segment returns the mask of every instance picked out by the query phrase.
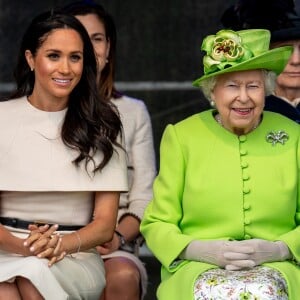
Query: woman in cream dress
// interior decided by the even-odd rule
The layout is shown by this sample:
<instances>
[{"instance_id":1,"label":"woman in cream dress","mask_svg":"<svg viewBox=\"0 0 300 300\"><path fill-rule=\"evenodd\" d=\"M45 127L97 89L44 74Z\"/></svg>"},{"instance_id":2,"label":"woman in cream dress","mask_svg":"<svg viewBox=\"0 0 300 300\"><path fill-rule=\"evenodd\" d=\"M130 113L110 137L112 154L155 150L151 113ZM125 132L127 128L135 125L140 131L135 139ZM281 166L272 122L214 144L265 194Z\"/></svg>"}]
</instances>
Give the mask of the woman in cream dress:
<instances>
[{"instance_id":1,"label":"woman in cream dress","mask_svg":"<svg viewBox=\"0 0 300 300\"><path fill-rule=\"evenodd\" d=\"M122 146L121 121L114 107L99 97L96 78L96 61L92 44L84 28L76 18L51 11L39 15L32 21L23 38L15 74L17 86L15 93L6 101L0 103L0 189L1 193L0 226L0 299L98 299L105 285L105 279L103 262L95 247L112 239L116 221L120 192L127 191L127 175L125 153Z\"/></svg>"}]
</instances>

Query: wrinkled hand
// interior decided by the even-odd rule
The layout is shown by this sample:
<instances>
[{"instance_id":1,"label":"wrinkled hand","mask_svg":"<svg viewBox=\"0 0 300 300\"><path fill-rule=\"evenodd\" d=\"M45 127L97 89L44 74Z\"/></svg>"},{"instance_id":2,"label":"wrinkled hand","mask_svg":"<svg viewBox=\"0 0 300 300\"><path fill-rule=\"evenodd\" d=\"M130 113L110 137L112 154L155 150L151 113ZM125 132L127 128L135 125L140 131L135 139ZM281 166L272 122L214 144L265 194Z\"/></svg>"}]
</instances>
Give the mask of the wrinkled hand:
<instances>
[{"instance_id":1,"label":"wrinkled hand","mask_svg":"<svg viewBox=\"0 0 300 300\"><path fill-rule=\"evenodd\" d=\"M216 265L223 268L228 265L233 261L238 261L240 265L246 264L245 268L248 266L248 262L249 256L253 251L252 247L245 245L240 244L235 241L217 241L219 240L211 241L203 241L195 240L190 243L184 250L180 255L180 258L191 260L199 261L207 263ZM229 260L225 255L225 253L231 253Z\"/></svg>"},{"instance_id":2,"label":"wrinkled hand","mask_svg":"<svg viewBox=\"0 0 300 300\"><path fill-rule=\"evenodd\" d=\"M102 245L96 247L96 248L100 255L104 255L109 254L119 249L120 245L120 241L118 236L114 233L112 240Z\"/></svg>"},{"instance_id":3,"label":"wrinkled hand","mask_svg":"<svg viewBox=\"0 0 300 300\"><path fill-rule=\"evenodd\" d=\"M33 224L27 229L31 230L29 237L25 240L24 245L25 247L29 247L30 252L40 258L47 258L49 261L48 265L51 266L55 263L61 260L65 257L66 253L61 250L62 239L59 234L54 232L58 229L58 225L52 225L51 227L48 225L38 226Z\"/></svg>"},{"instance_id":4,"label":"wrinkled hand","mask_svg":"<svg viewBox=\"0 0 300 300\"><path fill-rule=\"evenodd\" d=\"M261 265L262 263L278 261L283 261L291 258L291 254L287 246L284 242L280 241L273 242L261 239L249 239L251 240L246 240L235 242L241 247L246 247L253 250L247 253L248 257L243 261L235 258L236 253L232 252L227 252L223 254L227 259L231 261L230 263L226 265L226 270L239 270L245 268L245 266L252 267L257 265Z\"/></svg>"}]
</instances>

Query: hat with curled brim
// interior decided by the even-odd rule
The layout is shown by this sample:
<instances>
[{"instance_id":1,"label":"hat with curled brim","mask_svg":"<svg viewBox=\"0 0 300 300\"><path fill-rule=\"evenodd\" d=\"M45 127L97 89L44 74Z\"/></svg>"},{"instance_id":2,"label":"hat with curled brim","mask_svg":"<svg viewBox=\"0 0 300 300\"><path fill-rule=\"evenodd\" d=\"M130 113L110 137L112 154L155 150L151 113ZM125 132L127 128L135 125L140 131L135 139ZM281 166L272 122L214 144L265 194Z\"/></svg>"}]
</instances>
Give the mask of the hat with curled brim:
<instances>
[{"instance_id":1,"label":"hat with curled brim","mask_svg":"<svg viewBox=\"0 0 300 300\"><path fill-rule=\"evenodd\" d=\"M292 46L286 46L269 50L270 40L270 31L263 29L251 29L236 31L223 29L217 32L216 35L210 35L204 38L201 48L207 54L203 57L204 75L193 82L193 86L200 86L202 81L208 78L219 75L231 72L260 69L264 69L273 71L277 74L281 73L285 66L292 52Z\"/></svg>"}]
</instances>

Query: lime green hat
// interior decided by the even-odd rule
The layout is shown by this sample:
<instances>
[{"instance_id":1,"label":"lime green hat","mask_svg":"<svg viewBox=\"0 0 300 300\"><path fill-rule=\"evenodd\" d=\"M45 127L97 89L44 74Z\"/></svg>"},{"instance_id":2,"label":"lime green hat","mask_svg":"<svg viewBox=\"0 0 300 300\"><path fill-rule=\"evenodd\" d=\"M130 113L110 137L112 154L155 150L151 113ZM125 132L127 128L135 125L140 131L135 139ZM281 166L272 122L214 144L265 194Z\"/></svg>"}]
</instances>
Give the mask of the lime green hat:
<instances>
[{"instance_id":1,"label":"lime green hat","mask_svg":"<svg viewBox=\"0 0 300 300\"><path fill-rule=\"evenodd\" d=\"M277 74L281 73L292 53L292 47L289 46L281 47L269 50L270 36L270 31L263 29L252 29L237 31L223 29L217 32L216 35L210 35L205 38L202 43L201 50L207 51L203 59L204 71L204 75L193 82L193 86L199 86L200 82L210 77L225 73L238 71L258 69L265 69L273 71Z\"/></svg>"}]
</instances>

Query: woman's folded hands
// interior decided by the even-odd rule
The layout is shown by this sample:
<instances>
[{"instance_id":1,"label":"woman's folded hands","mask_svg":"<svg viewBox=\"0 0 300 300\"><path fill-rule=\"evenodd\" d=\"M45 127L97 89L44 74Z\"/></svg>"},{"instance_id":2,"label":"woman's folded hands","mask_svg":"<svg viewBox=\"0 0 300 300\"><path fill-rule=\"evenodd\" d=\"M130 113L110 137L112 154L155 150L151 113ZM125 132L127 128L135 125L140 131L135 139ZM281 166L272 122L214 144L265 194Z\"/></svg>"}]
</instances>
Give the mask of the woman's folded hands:
<instances>
[{"instance_id":1,"label":"woman's folded hands","mask_svg":"<svg viewBox=\"0 0 300 300\"><path fill-rule=\"evenodd\" d=\"M269 241L261 239L248 239L250 240L234 241L215 240L207 241L194 240L184 249L180 255L180 258L190 260L194 260L216 265L227 270L237 270L248 269L266 262L283 261L291 258L291 254L286 244L281 241Z\"/></svg>"},{"instance_id":2,"label":"woman's folded hands","mask_svg":"<svg viewBox=\"0 0 300 300\"><path fill-rule=\"evenodd\" d=\"M245 261L249 261L249 265L253 264L254 266L269 262L282 261L288 260L292 257L291 253L288 247L284 242L280 241L269 241L261 239L251 239L235 242L252 250L248 255L249 256ZM239 270L243 268L239 260L234 259L234 253L230 252L227 252L223 254L229 261L230 259L230 264L227 264L226 267L227 270Z\"/></svg>"},{"instance_id":3,"label":"woman's folded hands","mask_svg":"<svg viewBox=\"0 0 300 300\"><path fill-rule=\"evenodd\" d=\"M30 233L28 237L24 242L24 246L29 248L30 252L40 258L47 258L49 261L48 265L51 266L55 263L61 260L65 257L66 253L61 250L62 237L55 231L58 229L58 225L54 225L50 226L48 225L38 226L34 224L29 226Z\"/></svg>"}]
</instances>

